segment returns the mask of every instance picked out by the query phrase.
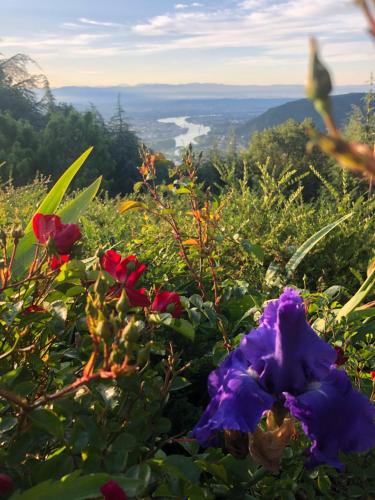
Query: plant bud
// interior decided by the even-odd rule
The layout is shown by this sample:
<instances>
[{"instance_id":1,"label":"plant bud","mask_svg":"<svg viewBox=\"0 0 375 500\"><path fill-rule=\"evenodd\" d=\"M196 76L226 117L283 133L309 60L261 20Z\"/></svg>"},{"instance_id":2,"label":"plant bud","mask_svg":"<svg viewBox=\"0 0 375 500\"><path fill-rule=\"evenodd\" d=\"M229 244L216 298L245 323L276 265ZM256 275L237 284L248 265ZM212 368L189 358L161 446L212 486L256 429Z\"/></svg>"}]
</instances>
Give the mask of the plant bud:
<instances>
[{"instance_id":1,"label":"plant bud","mask_svg":"<svg viewBox=\"0 0 375 500\"><path fill-rule=\"evenodd\" d=\"M100 302L104 302L105 296L107 292L108 287L106 282L102 274L99 274L99 275L95 284L94 289L94 290L98 297L100 301Z\"/></svg>"},{"instance_id":2,"label":"plant bud","mask_svg":"<svg viewBox=\"0 0 375 500\"><path fill-rule=\"evenodd\" d=\"M116 311L119 313L125 313L127 309L127 297L125 289L123 289L120 297L116 304Z\"/></svg>"},{"instance_id":3,"label":"plant bud","mask_svg":"<svg viewBox=\"0 0 375 500\"><path fill-rule=\"evenodd\" d=\"M329 72L321 62L318 56L318 50L316 40L312 39L310 42L310 49L311 53L310 58L310 64L309 75L307 85L307 94L308 98L314 101L317 100L327 100L332 89L332 84Z\"/></svg>"},{"instance_id":4,"label":"plant bud","mask_svg":"<svg viewBox=\"0 0 375 500\"><path fill-rule=\"evenodd\" d=\"M22 227L21 225L17 225L12 228L11 236L16 244L19 240L24 236L24 232Z\"/></svg>"},{"instance_id":5,"label":"plant bud","mask_svg":"<svg viewBox=\"0 0 375 500\"><path fill-rule=\"evenodd\" d=\"M7 236L4 230L1 227L0 232L0 245L4 246L6 243Z\"/></svg>"},{"instance_id":6,"label":"plant bud","mask_svg":"<svg viewBox=\"0 0 375 500\"><path fill-rule=\"evenodd\" d=\"M127 344L132 344L136 342L137 341L139 337L139 333L138 328L135 323L134 318L132 318L130 322L126 325L122 332L122 333L121 337L123 341L129 343Z\"/></svg>"},{"instance_id":7,"label":"plant bud","mask_svg":"<svg viewBox=\"0 0 375 500\"><path fill-rule=\"evenodd\" d=\"M153 343L152 342L149 342L142 348L138 351L137 358L137 365L144 365L148 362L150 350Z\"/></svg>"},{"instance_id":8,"label":"plant bud","mask_svg":"<svg viewBox=\"0 0 375 500\"><path fill-rule=\"evenodd\" d=\"M99 321L96 327L96 334L101 337L102 337L105 342L107 343L111 340L112 336L112 327L111 323L107 320L102 320L100 321Z\"/></svg>"}]
</instances>

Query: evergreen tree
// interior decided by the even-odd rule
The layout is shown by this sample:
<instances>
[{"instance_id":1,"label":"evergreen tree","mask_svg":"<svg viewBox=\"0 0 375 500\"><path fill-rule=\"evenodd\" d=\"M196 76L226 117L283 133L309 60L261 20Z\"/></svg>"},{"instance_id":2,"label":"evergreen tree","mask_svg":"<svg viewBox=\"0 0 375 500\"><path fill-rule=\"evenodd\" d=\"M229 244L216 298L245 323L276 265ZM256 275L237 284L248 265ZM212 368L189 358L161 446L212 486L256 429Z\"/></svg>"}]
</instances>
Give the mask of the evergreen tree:
<instances>
[{"instance_id":1,"label":"evergreen tree","mask_svg":"<svg viewBox=\"0 0 375 500\"><path fill-rule=\"evenodd\" d=\"M137 136L130 130L125 118L125 113L121 103L121 99L119 95L115 112L110 121L108 127L110 135L109 148L111 157L114 163L115 177L115 181L118 192L124 193L131 192L134 184L139 180L139 175L138 168L141 162L139 151L139 142Z\"/></svg>"}]
</instances>

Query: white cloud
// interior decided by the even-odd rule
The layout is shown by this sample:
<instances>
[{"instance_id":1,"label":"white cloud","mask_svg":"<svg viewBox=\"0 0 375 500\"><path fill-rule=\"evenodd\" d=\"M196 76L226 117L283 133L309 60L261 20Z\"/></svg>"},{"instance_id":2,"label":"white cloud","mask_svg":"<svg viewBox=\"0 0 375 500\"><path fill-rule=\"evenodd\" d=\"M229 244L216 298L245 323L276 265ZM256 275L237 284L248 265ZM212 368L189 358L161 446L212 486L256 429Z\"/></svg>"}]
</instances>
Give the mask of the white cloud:
<instances>
[{"instance_id":1,"label":"white cloud","mask_svg":"<svg viewBox=\"0 0 375 500\"><path fill-rule=\"evenodd\" d=\"M236 9L218 9L209 11L168 13L154 17L133 27L133 32L140 36L158 39L155 43L145 41L137 45L139 52L156 52L185 49L246 48L256 53L256 58L269 57L273 54L277 55L280 50L290 57L305 57L308 38L313 35L317 37L328 45L342 40L348 42L359 39L358 48L364 50L367 58L369 43L365 38L366 25L360 11L348 3L344 3L340 9L337 8L337 0L285 0L278 2L246 0ZM245 10L256 4L256 8ZM345 53L344 44L340 52ZM340 51L340 43L336 50ZM353 57L359 54L357 50Z\"/></svg>"},{"instance_id":2,"label":"white cloud","mask_svg":"<svg viewBox=\"0 0 375 500\"><path fill-rule=\"evenodd\" d=\"M203 7L203 4L198 2L194 2L190 4L181 3L175 4L174 8L177 10L188 9L186 8L192 7L196 8L199 7Z\"/></svg>"},{"instance_id":3,"label":"white cloud","mask_svg":"<svg viewBox=\"0 0 375 500\"><path fill-rule=\"evenodd\" d=\"M79 20L80 23L93 26L104 27L116 27L121 26L117 23L109 22L98 21L82 17Z\"/></svg>"},{"instance_id":4,"label":"white cloud","mask_svg":"<svg viewBox=\"0 0 375 500\"><path fill-rule=\"evenodd\" d=\"M256 8L259 8L263 3L264 5L264 0L244 0L246 1L242 1L238 6L243 9L247 9L252 10Z\"/></svg>"}]
</instances>

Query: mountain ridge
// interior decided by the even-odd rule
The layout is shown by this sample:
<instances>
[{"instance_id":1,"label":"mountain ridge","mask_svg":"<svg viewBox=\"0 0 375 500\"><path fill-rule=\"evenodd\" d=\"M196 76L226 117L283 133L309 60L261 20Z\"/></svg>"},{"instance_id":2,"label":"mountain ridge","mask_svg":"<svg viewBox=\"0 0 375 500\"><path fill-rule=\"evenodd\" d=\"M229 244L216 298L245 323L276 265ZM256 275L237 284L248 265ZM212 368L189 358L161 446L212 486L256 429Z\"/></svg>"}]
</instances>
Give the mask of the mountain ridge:
<instances>
[{"instance_id":1,"label":"mountain ridge","mask_svg":"<svg viewBox=\"0 0 375 500\"><path fill-rule=\"evenodd\" d=\"M300 122L307 118L312 118L315 124L319 130L324 130L324 124L322 118L315 110L312 103L307 99L299 99L284 103L275 107L271 107L266 111L236 128L236 134L241 142L247 142L255 132L257 132L280 125L290 119ZM332 96L332 100L333 114L338 125L342 127L347 119L351 111L353 106L362 106L365 93L359 92L355 93L348 93Z\"/></svg>"}]
</instances>

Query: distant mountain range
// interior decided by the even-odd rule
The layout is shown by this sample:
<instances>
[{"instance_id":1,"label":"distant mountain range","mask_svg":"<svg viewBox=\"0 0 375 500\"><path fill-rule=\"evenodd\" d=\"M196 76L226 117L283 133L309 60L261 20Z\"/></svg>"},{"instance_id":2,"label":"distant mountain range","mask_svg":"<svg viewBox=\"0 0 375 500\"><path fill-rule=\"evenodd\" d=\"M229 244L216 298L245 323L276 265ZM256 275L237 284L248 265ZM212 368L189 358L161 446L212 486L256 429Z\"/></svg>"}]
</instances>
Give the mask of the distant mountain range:
<instances>
[{"instance_id":1,"label":"distant mountain range","mask_svg":"<svg viewBox=\"0 0 375 500\"><path fill-rule=\"evenodd\" d=\"M163 110L174 115L189 113L189 106L194 112L209 113L215 112L215 108L219 106L218 113L227 112L230 106L238 107L236 111L242 110L246 100L247 101L246 110L258 102L261 111L270 107L304 96L305 92L303 85L231 85L204 83L193 83L180 85L160 84L149 84L130 86L94 87L66 87L54 88L53 92L58 101L74 104L79 109L86 109L93 103L105 117L111 116L119 95L121 97L122 105L130 114L155 112L160 115ZM337 87L336 92L341 94L351 92L363 92L367 90L366 86Z\"/></svg>"},{"instance_id":2,"label":"distant mountain range","mask_svg":"<svg viewBox=\"0 0 375 500\"><path fill-rule=\"evenodd\" d=\"M260 115L237 127L236 134L241 142L247 142L253 133L259 131L279 125L290 119L300 122L307 118L312 118L317 127L321 130L325 128L320 116L315 110L311 101L304 99L298 100L289 102L269 109ZM354 105L362 106L365 93L350 93L346 94L332 96L333 112L336 121L341 127L345 123Z\"/></svg>"}]
</instances>

